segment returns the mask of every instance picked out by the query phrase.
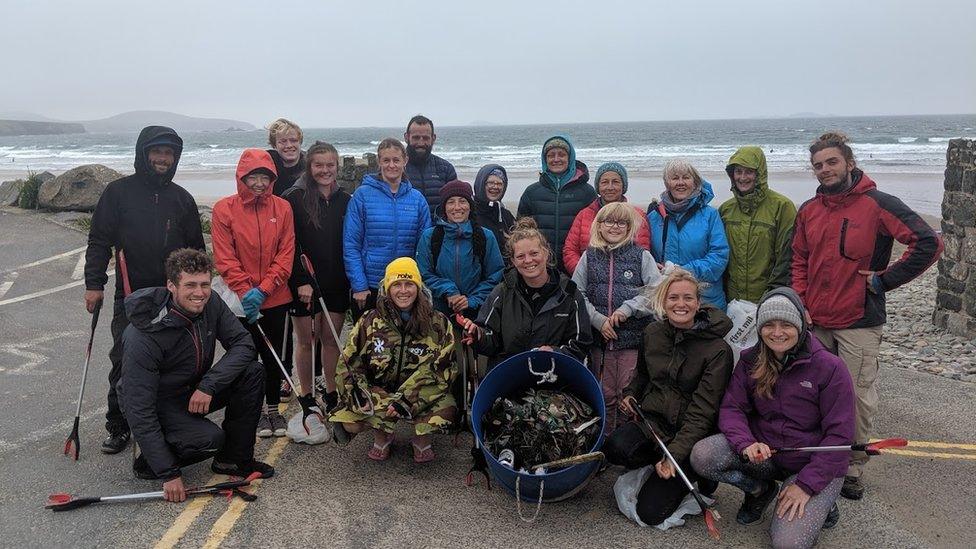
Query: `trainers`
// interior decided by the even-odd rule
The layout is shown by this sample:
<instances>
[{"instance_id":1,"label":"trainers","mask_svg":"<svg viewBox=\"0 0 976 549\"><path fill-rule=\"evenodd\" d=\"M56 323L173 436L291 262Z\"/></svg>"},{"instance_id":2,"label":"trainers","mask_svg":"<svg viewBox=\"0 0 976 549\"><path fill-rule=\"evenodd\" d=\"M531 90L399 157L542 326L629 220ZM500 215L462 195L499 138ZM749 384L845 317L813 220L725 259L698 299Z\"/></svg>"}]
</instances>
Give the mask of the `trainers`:
<instances>
[{"instance_id":1,"label":"trainers","mask_svg":"<svg viewBox=\"0 0 976 549\"><path fill-rule=\"evenodd\" d=\"M126 448L130 440L131 434L127 430L122 432L110 433L108 437L102 442L101 448L101 452L107 454L117 454Z\"/></svg>"},{"instance_id":2,"label":"trainers","mask_svg":"<svg viewBox=\"0 0 976 549\"><path fill-rule=\"evenodd\" d=\"M832 528L837 525L839 520L840 516L839 508L835 502L826 517L823 525L823 529L828 529Z\"/></svg>"},{"instance_id":3,"label":"trainers","mask_svg":"<svg viewBox=\"0 0 976 549\"><path fill-rule=\"evenodd\" d=\"M864 485L859 477L845 476L841 492L841 494L844 498L852 500L859 500L863 497L864 491Z\"/></svg>"},{"instance_id":4,"label":"trainers","mask_svg":"<svg viewBox=\"0 0 976 549\"><path fill-rule=\"evenodd\" d=\"M286 435L287 431L287 423L276 407L266 416L268 418L272 434L276 437L282 437Z\"/></svg>"},{"instance_id":5,"label":"trainers","mask_svg":"<svg viewBox=\"0 0 976 549\"><path fill-rule=\"evenodd\" d=\"M269 414L263 412L257 425L257 429L256 433L259 438L267 438L272 436L274 432L274 427L270 419Z\"/></svg>"},{"instance_id":6,"label":"trainers","mask_svg":"<svg viewBox=\"0 0 976 549\"><path fill-rule=\"evenodd\" d=\"M768 481L763 490L757 495L746 493L744 501L737 513L736 519L739 524L746 525L761 521L771 501L775 498L778 491L778 484L774 481Z\"/></svg>"},{"instance_id":7,"label":"trainers","mask_svg":"<svg viewBox=\"0 0 976 549\"><path fill-rule=\"evenodd\" d=\"M256 471L261 473L260 478L269 478L273 476L275 471L273 467L265 463L252 459L242 462L234 464L229 464L220 462L214 459L211 465L211 470L216 473L236 477L246 478Z\"/></svg>"},{"instance_id":8,"label":"trainers","mask_svg":"<svg viewBox=\"0 0 976 549\"><path fill-rule=\"evenodd\" d=\"M292 390L290 386L287 381L283 381L281 386L280 393L280 402L290 402L292 398Z\"/></svg>"},{"instance_id":9,"label":"trainers","mask_svg":"<svg viewBox=\"0 0 976 549\"><path fill-rule=\"evenodd\" d=\"M324 376L317 376L314 382L315 388L317 393L323 395L328 393L327 385L326 385Z\"/></svg>"}]
</instances>

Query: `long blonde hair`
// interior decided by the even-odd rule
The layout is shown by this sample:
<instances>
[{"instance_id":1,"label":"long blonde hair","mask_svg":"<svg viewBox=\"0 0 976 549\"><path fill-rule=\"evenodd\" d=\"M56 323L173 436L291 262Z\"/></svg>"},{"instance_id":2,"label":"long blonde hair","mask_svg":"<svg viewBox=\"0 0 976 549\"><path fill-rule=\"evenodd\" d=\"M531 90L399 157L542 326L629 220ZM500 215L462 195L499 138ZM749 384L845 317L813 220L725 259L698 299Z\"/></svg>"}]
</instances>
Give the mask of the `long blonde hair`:
<instances>
[{"instance_id":1,"label":"long blonde hair","mask_svg":"<svg viewBox=\"0 0 976 549\"><path fill-rule=\"evenodd\" d=\"M590 228L590 245L594 247L609 250L616 249L634 241L640 225L640 221L636 209L624 202L615 202L603 206L598 212ZM623 239L615 244L609 244L600 232L603 221L627 221L627 231Z\"/></svg>"}]
</instances>

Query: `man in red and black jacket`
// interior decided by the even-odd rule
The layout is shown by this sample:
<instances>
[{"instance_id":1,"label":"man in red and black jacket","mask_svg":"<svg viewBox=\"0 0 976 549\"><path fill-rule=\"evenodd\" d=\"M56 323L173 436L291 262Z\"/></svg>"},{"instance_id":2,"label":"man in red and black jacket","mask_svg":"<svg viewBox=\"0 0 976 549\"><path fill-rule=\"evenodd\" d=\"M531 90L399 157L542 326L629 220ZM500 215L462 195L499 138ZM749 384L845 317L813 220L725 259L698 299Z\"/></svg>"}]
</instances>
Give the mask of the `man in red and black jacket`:
<instances>
[{"instance_id":1,"label":"man in red and black jacket","mask_svg":"<svg viewBox=\"0 0 976 549\"><path fill-rule=\"evenodd\" d=\"M814 197L803 204L798 211L792 246L792 285L803 300L818 338L845 362L855 383L856 401L855 442L868 442L879 401L877 386L879 349L886 317L885 294L920 275L938 259L943 249L942 240L923 219L899 199L878 190L874 181L857 168L853 153L843 133L826 133L810 146L811 164L820 184ZM861 451L852 454L842 493L847 499L861 499L864 489L861 478L868 456ZM894 240L909 246L902 257L889 265Z\"/></svg>"}]
</instances>

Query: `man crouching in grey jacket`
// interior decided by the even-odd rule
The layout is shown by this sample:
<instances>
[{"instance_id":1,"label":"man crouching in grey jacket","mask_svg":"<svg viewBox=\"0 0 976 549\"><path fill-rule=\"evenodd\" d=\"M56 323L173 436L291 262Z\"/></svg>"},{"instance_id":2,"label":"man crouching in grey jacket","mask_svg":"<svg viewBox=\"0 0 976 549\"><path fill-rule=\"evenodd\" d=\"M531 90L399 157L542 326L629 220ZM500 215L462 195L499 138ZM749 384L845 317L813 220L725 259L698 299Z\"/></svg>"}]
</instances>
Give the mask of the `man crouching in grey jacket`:
<instances>
[{"instance_id":1,"label":"man crouching in grey jacket","mask_svg":"<svg viewBox=\"0 0 976 549\"><path fill-rule=\"evenodd\" d=\"M122 374L118 389L123 412L141 451L133 465L136 477L149 480L163 480L163 490L168 501L180 502L186 498L180 467L213 457L212 470L218 473L245 477L257 471L265 478L273 476L274 468L254 459L255 432L264 396L264 369L256 360L256 352L251 337L221 298L211 299L211 259L200 250L184 248L174 251L165 262L166 286L138 290L125 298L125 309L131 324L125 331ZM205 415L226 407L222 428L208 420ZM222 358L213 364L217 339L226 351Z\"/></svg>"}]
</instances>

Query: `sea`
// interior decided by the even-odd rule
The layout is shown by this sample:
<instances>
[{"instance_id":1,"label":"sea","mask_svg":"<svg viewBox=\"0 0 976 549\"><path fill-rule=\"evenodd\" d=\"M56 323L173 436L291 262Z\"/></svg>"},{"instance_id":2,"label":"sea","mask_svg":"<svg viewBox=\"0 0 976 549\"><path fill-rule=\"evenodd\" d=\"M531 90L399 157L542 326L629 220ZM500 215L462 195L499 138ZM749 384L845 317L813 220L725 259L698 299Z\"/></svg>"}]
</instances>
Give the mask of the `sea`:
<instances>
[{"instance_id":1,"label":"sea","mask_svg":"<svg viewBox=\"0 0 976 549\"><path fill-rule=\"evenodd\" d=\"M577 151L577 157L593 171L603 162L614 160L625 165L630 173L629 199L644 204L662 191L661 171L668 160L677 157L688 159L712 182L718 201L730 196L728 179L723 172L727 159L742 145L760 145L767 155L770 185L800 203L811 196L817 185L810 169L807 146L826 130L841 130L849 136L860 167L877 181L880 188L895 195L924 213L939 215L942 196L942 181L949 139L960 137L976 138L976 114L966 115L847 117L545 124L541 125L438 126L435 153L454 163L461 178L471 181L480 166L494 162L506 167L512 180L506 200L514 202L525 187L537 178L542 143L553 134L569 136ZM92 133L67 135L0 137L0 178L46 169L56 174L82 164L100 163L125 173L131 172L136 133ZM267 131L181 132L185 145L177 180L196 195L214 197L234 193L234 170L242 149L249 147L267 147ZM362 128L305 128L305 146L319 139L334 144L342 155L359 156L374 149L382 138L402 136L403 128L366 127Z\"/></svg>"}]
</instances>

